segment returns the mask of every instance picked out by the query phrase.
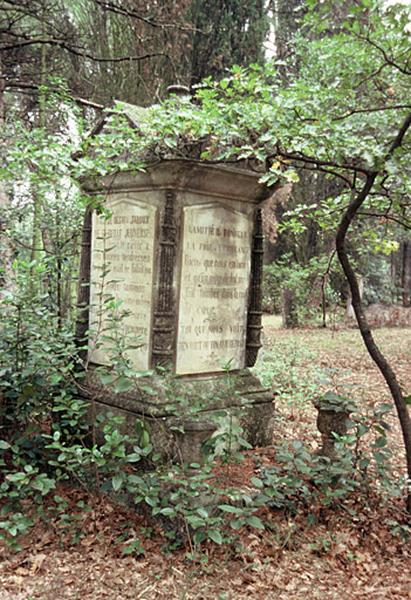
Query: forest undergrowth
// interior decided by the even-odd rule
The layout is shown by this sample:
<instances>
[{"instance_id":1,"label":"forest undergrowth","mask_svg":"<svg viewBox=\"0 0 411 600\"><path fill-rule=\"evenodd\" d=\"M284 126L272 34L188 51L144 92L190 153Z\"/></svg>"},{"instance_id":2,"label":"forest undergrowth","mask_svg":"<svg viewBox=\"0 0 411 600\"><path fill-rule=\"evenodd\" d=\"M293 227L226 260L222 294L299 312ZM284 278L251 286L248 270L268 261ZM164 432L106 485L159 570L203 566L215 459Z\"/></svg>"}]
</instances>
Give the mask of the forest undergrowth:
<instances>
[{"instance_id":1,"label":"forest undergrowth","mask_svg":"<svg viewBox=\"0 0 411 600\"><path fill-rule=\"evenodd\" d=\"M183 599L286 598L354 598L410 598L409 582L411 529L409 519L403 511L403 500L393 484L405 471L400 433L395 419L387 409L382 411L384 436L379 432L380 421L363 432L357 448L360 460L372 455L370 478L343 495L340 503L333 494L343 487L343 475L336 473L329 499L321 486L321 478L305 454L315 455L320 443L313 400L326 391L349 397L356 403L362 419L357 428L369 423L379 406L387 406L390 400L382 379L363 348L357 330L280 330L274 317L266 317L264 346L257 369L265 384L272 386L276 410L275 438L271 447L244 451L239 455L215 461L210 470L210 479L219 490L237 488L243 495L283 488L282 496L274 493L248 517L257 521L244 522L228 533L221 528L221 538L206 540L194 548L163 519L153 519L148 514L120 504L107 494L90 494L62 483L45 499L42 515L21 539L18 553L5 544L0 551L0 600L59 599L179 598ZM411 342L409 329L380 329L376 335L396 368L405 391L411 387ZM238 517L235 503L227 501L229 517ZM56 511L56 499L67 508ZM380 471L389 467L390 476Z\"/></svg>"}]
</instances>

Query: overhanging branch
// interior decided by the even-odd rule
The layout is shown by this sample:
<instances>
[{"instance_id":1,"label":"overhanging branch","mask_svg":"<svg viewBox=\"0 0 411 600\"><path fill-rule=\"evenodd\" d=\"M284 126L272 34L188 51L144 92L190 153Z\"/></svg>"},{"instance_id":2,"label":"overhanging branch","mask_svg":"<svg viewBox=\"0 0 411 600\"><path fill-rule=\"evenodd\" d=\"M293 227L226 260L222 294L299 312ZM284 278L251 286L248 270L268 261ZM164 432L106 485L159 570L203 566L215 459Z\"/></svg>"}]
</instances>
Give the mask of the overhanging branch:
<instances>
[{"instance_id":1,"label":"overhanging branch","mask_svg":"<svg viewBox=\"0 0 411 600\"><path fill-rule=\"evenodd\" d=\"M35 84L32 84L24 82L9 82L5 81L4 89L29 90L39 91L39 86ZM75 96L69 96L77 104L98 110L103 110L106 108L105 106L83 98ZM58 88L50 88L55 92L59 92ZM5 79L4 77L0 77L0 79Z\"/></svg>"},{"instance_id":2,"label":"overhanging branch","mask_svg":"<svg viewBox=\"0 0 411 600\"><path fill-rule=\"evenodd\" d=\"M135 62L161 56L168 58L168 54L162 52L148 53L142 55L132 56L110 57L98 57L78 47L72 46L62 40L51 38L42 39L41 37L37 39L22 40L12 44L0 46L0 52L10 51L12 50L35 45L47 45L59 47L74 55L84 58L86 58L94 62L103 63Z\"/></svg>"},{"instance_id":3,"label":"overhanging branch","mask_svg":"<svg viewBox=\"0 0 411 600\"><path fill-rule=\"evenodd\" d=\"M357 166L353 164L349 163L338 163L333 161L329 161L318 159L305 155L301 153L293 153L287 152L283 150L278 146L276 155L271 156L268 158L275 158L276 156L280 156L288 160L304 162L310 164L318 165L322 167L330 167L336 169L342 170L342 171L346 170L350 171L354 173L360 173L366 175L371 171L361 166Z\"/></svg>"}]
</instances>

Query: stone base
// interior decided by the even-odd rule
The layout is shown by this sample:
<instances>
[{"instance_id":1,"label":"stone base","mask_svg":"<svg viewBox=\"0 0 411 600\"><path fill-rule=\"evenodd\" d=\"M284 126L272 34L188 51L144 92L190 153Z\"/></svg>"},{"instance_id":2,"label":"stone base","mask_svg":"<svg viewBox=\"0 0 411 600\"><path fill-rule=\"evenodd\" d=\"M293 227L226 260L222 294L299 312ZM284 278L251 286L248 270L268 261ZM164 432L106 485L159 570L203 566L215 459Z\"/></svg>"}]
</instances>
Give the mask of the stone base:
<instances>
[{"instance_id":1,"label":"stone base","mask_svg":"<svg viewBox=\"0 0 411 600\"><path fill-rule=\"evenodd\" d=\"M139 379L133 389L126 392L118 393L100 383L97 373L90 370L80 388L81 395L90 401L90 418L94 421L97 415L112 413L125 417L123 432L134 435L136 419L143 420L150 433L150 438L156 452L161 454L164 458L185 463L202 461L201 445L218 429L218 419L231 414L234 423L240 424L243 429L242 437L252 446L266 446L272 443L274 423L274 406L272 393L262 387L260 381L247 370L204 377L179 377L155 374L149 377Z\"/></svg>"}]
</instances>

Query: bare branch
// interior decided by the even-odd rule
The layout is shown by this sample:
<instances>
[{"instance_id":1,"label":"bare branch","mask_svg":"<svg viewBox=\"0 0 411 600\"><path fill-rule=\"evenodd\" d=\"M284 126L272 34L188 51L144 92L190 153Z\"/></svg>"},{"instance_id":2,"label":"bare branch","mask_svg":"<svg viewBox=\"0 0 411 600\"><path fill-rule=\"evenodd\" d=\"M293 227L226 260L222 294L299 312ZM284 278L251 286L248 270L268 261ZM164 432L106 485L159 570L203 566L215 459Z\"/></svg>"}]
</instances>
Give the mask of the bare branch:
<instances>
[{"instance_id":1,"label":"bare branch","mask_svg":"<svg viewBox=\"0 0 411 600\"><path fill-rule=\"evenodd\" d=\"M381 112L391 110L411 109L411 104L397 104L395 105L388 105L377 107L372 107L360 109L352 109L343 114L339 116L336 116L331 119L332 122L340 121L350 117L351 116L357 114L364 114L368 113ZM299 115L298 111L294 107L294 112L300 121L303 122L314 123L319 120L313 117L304 118Z\"/></svg>"},{"instance_id":2,"label":"bare branch","mask_svg":"<svg viewBox=\"0 0 411 600\"><path fill-rule=\"evenodd\" d=\"M312 172L319 172L323 173L327 175L331 175L342 180L349 188L349 189L353 189L353 183L349 178L334 170L329 168L322 167L318 165L309 166L304 164L302 165L298 165L298 169L306 170Z\"/></svg>"},{"instance_id":3,"label":"bare branch","mask_svg":"<svg viewBox=\"0 0 411 600\"><path fill-rule=\"evenodd\" d=\"M393 105L389 106L375 107L360 109L354 109L349 111L341 116L335 117L331 120L335 121L339 121L347 118L353 115L358 114L378 112L392 110L411 109L411 104L401 104L399 105Z\"/></svg>"},{"instance_id":4,"label":"bare branch","mask_svg":"<svg viewBox=\"0 0 411 600\"><path fill-rule=\"evenodd\" d=\"M392 58L390 58L385 49L378 44L368 36L362 36L357 34L357 37L362 40L367 42L381 53L384 59L387 64L393 67L405 75L411 75L411 70L405 68L400 65Z\"/></svg>"},{"instance_id":5,"label":"bare branch","mask_svg":"<svg viewBox=\"0 0 411 600\"><path fill-rule=\"evenodd\" d=\"M411 125L411 112L405 119L396 137L392 143L387 154L385 158L387 161L391 157L395 150L402 145L405 136L407 132Z\"/></svg>"},{"instance_id":6,"label":"bare branch","mask_svg":"<svg viewBox=\"0 0 411 600\"><path fill-rule=\"evenodd\" d=\"M5 82L5 89L16 89L24 90L26 89L39 91L39 85L22 82ZM74 102L80 105L95 109L96 110L103 110L106 108L105 106L83 98L75 96L70 96ZM59 91L56 87L55 89L51 88L53 91L57 92ZM5 79L4 76L0 76L0 79Z\"/></svg>"},{"instance_id":7,"label":"bare branch","mask_svg":"<svg viewBox=\"0 0 411 600\"><path fill-rule=\"evenodd\" d=\"M128 56L108 58L104 57L97 57L80 48L72 46L61 40L51 38L49 39L39 39L23 40L10 45L0 46L0 52L11 50L33 45L45 45L58 46L75 55L84 58L88 58L94 62L105 63L110 63L127 62L140 61L155 57L162 56L169 58L166 53L159 52L146 54L138 56Z\"/></svg>"},{"instance_id":8,"label":"bare branch","mask_svg":"<svg viewBox=\"0 0 411 600\"><path fill-rule=\"evenodd\" d=\"M133 18L142 22L152 27L156 28L164 26L156 21L150 17L145 17L136 11L119 6L113 2L106 0L93 0L96 4L104 9L114 13Z\"/></svg>"},{"instance_id":9,"label":"bare branch","mask_svg":"<svg viewBox=\"0 0 411 600\"><path fill-rule=\"evenodd\" d=\"M292 153L286 152L278 147L277 150L277 154L268 158L275 158L276 155L284 158L288 160L304 162L310 164L318 165L322 167L330 167L336 169L352 171L354 173L361 173L366 175L370 172L368 169L348 163L337 163L333 161L328 161L322 160L307 156L301 153Z\"/></svg>"},{"instance_id":10,"label":"bare branch","mask_svg":"<svg viewBox=\"0 0 411 600\"><path fill-rule=\"evenodd\" d=\"M108 11L140 21L154 28L167 29L173 28L182 31L190 31L192 32L201 31L193 26L187 25L180 25L173 23L168 23L155 20L153 17L146 17L142 15L134 10L123 7L125 6L120 6L114 2L109 0L93 0L97 5Z\"/></svg>"},{"instance_id":11,"label":"bare branch","mask_svg":"<svg viewBox=\"0 0 411 600\"><path fill-rule=\"evenodd\" d=\"M400 219L389 214L383 213L377 213L366 211L358 211L357 214L358 215L375 218L385 219L385 220L394 222L411 231L411 220L406 219L404 221Z\"/></svg>"}]
</instances>

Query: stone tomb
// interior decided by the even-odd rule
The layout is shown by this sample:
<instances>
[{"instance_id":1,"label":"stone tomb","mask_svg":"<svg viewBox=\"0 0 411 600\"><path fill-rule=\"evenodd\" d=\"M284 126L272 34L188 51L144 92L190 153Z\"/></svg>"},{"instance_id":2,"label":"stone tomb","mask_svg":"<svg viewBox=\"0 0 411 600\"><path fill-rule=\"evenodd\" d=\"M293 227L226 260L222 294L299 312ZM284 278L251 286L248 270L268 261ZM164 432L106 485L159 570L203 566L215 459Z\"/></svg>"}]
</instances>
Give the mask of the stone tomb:
<instances>
[{"instance_id":1,"label":"stone tomb","mask_svg":"<svg viewBox=\"0 0 411 600\"><path fill-rule=\"evenodd\" d=\"M83 339L89 328L88 357L91 366L111 364L112 356L107 337L112 333L105 300L121 301L120 308L128 313L117 326L116 334L133 341L133 348L127 352L134 369L151 373L137 380L133 389L119 394L101 384L95 370L89 369L82 393L94 401L95 410L115 409L131 422L134 415L148 420L156 445L173 451L173 438L169 430L180 410L172 405L175 398L185 399L177 420L192 431L213 431L208 419L222 409L235 411L241 420L249 440L253 445L271 444L273 408L272 396L246 368L254 365L260 345L261 321L262 232L259 205L268 195L267 189L258 182L258 175L243 168L207 165L186 161L165 161L141 173L124 173L95 182L82 182L88 194L103 195L110 216L106 218L88 212L84 226L79 305L78 337ZM195 405L197 412L193 421L191 408Z\"/></svg>"}]
</instances>

